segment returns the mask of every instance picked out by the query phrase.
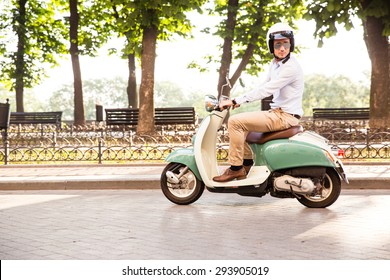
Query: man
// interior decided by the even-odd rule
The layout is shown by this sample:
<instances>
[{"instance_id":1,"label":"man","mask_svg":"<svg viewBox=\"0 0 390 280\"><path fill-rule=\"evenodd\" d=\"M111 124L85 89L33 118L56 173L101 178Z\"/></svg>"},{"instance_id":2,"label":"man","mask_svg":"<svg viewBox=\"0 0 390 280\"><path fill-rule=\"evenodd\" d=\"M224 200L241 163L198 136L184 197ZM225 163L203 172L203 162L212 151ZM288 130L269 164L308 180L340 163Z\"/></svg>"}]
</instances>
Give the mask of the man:
<instances>
[{"instance_id":1,"label":"man","mask_svg":"<svg viewBox=\"0 0 390 280\"><path fill-rule=\"evenodd\" d=\"M268 75L265 82L259 87L252 91L230 100L223 100L220 104L220 108L238 107L242 104L260 100L273 95L270 111L262 111L248 112L234 115L229 118L228 125L228 131L230 139L229 154L228 160L231 166L222 175L214 177L213 180L219 182L228 182L226 181L245 179L253 163L252 152L249 146L245 141L248 131L267 132L281 130L297 125L303 113L302 106L302 100L304 85L303 72L295 57L290 54L294 49L295 43L293 31L288 25L281 23L277 23L270 28L267 35L269 51L275 56L271 63Z\"/></svg>"}]
</instances>

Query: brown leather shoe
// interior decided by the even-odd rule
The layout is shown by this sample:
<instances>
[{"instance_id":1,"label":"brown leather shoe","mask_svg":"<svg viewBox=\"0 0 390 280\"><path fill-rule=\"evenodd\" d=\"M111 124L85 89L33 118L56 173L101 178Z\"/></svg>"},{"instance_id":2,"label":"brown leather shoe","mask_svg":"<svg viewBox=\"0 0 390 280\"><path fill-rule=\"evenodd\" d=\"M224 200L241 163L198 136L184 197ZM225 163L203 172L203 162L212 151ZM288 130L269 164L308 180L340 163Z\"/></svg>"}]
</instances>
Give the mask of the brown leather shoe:
<instances>
[{"instance_id":1,"label":"brown leather shoe","mask_svg":"<svg viewBox=\"0 0 390 280\"><path fill-rule=\"evenodd\" d=\"M245 179L247 174L244 167L237 171L234 171L229 168L227 168L223 174L219 176L214 177L213 180L217 182L226 182L231 181L235 179L239 180L244 179Z\"/></svg>"},{"instance_id":2,"label":"brown leather shoe","mask_svg":"<svg viewBox=\"0 0 390 280\"><path fill-rule=\"evenodd\" d=\"M251 170L252 165L246 166L245 165L243 166L246 172L246 174L249 174L250 168Z\"/></svg>"}]
</instances>

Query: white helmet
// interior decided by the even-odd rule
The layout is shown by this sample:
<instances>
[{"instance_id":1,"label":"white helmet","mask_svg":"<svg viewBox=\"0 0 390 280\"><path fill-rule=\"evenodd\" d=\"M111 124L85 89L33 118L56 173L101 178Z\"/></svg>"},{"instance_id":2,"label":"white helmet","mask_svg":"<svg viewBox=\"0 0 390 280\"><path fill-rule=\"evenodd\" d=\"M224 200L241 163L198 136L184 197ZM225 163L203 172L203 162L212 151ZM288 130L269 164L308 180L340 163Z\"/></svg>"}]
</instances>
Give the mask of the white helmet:
<instances>
[{"instance_id":1,"label":"white helmet","mask_svg":"<svg viewBox=\"0 0 390 280\"><path fill-rule=\"evenodd\" d=\"M290 52L294 52L294 46L295 46L293 29L287 24L283 23L275 23L268 31L267 36L268 42L268 46L270 53L274 54L274 40L277 39L281 39L288 38L290 41L291 46L290 48Z\"/></svg>"}]
</instances>

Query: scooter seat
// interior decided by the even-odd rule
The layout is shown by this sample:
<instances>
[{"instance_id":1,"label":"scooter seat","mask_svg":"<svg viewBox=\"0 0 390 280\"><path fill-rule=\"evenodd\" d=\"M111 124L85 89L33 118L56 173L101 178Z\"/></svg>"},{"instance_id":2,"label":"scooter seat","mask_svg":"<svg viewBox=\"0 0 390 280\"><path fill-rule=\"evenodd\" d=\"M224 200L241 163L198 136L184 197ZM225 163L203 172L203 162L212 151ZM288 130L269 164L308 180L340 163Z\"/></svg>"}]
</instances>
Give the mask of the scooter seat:
<instances>
[{"instance_id":1,"label":"scooter seat","mask_svg":"<svg viewBox=\"0 0 390 280\"><path fill-rule=\"evenodd\" d=\"M303 132L303 127L299 125L297 126L293 126L287 129L278 131L268 132L249 132L246 138L246 142L250 144L263 144L268 141L278 139L288 138L293 136L301 132Z\"/></svg>"}]
</instances>

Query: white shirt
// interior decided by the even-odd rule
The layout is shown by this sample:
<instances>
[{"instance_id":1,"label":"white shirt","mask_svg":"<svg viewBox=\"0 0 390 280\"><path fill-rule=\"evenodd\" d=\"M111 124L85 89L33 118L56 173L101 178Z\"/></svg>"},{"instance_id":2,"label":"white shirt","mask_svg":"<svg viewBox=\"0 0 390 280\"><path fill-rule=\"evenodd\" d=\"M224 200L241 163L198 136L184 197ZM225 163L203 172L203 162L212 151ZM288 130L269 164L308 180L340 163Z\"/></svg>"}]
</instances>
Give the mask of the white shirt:
<instances>
[{"instance_id":1,"label":"white shirt","mask_svg":"<svg viewBox=\"0 0 390 280\"><path fill-rule=\"evenodd\" d=\"M255 89L234 99L239 104L260 100L273 95L272 103L270 104L271 108L280 108L284 111L291 114L303 115L302 102L304 83L303 72L301 67L296 58L290 55L290 59L283 64L282 61L277 62L275 59L271 62L268 74L265 82Z\"/></svg>"}]
</instances>

